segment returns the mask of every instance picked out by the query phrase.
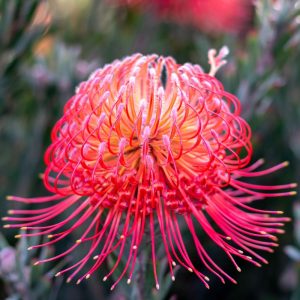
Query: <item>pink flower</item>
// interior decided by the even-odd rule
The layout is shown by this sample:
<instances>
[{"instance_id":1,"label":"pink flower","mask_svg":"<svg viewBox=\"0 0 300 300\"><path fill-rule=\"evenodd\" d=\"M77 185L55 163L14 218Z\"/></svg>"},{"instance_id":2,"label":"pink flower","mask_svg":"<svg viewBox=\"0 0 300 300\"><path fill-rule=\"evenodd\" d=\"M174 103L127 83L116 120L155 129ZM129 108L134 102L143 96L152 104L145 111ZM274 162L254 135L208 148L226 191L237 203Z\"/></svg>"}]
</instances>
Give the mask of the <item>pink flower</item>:
<instances>
[{"instance_id":1,"label":"pink flower","mask_svg":"<svg viewBox=\"0 0 300 300\"><path fill-rule=\"evenodd\" d=\"M202 28L207 31L220 32L227 32L234 33L239 32L244 29L248 26L251 20L253 12L253 0L197 0L199 1L190 0L190 9L192 17L192 21L195 26L199 28Z\"/></svg>"},{"instance_id":2,"label":"pink flower","mask_svg":"<svg viewBox=\"0 0 300 300\"><path fill-rule=\"evenodd\" d=\"M252 17L254 5L253 4L253 0L154 0L150 1L146 0L106 0L109 2L113 2L125 5L138 7L143 10L152 9L163 18L172 20L176 22L190 24L204 31L237 33L249 26Z\"/></svg>"},{"instance_id":3,"label":"pink flower","mask_svg":"<svg viewBox=\"0 0 300 300\"><path fill-rule=\"evenodd\" d=\"M209 277L195 267L189 256L179 221L184 221L190 233L199 258L208 271L219 277L222 282L226 279L236 281L215 263L203 246L197 226L222 250L240 272L236 258L242 258L257 266L267 262L258 252L262 251L273 252L272 248L277 246L275 234L284 232L280 228L289 218L279 216L283 212L260 210L249 205L255 200L293 195L294 191L284 191L297 186L293 184L268 186L245 182L242 178L254 178L267 175L287 166L286 162L265 170L258 170L264 160L249 165L252 156L251 129L245 120L240 117L240 102L235 96L225 91L221 83L213 75L224 62L223 57L228 53L225 47L217 57L214 50L209 51L210 73L206 75L200 66L189 64L179 65L170 57L137 54L113 62L94 72L88 80L80 84L75 94L65 105L63 116L55 125L51 134L52 142L45 155L46 170L43 177L45 185L53 195L39 198L26 198L11 196L7 199L33 205L46 204L44 208L8 211L11 216L3 218L12 224L4 226L28 230L21 236L48 236L49 241L38 245L33 245L29 249L51 245L65 238L78 228L84 228L82 235L70 248L55 256L38 262L42 263L62 258L85 244L89 245L88 250L77 263L59 272L57 276L69 272L68 282L72 280L89 261L94 258L93 266L79 277L78 282L91 276L104 262L111 253L118 255L115 264L103 280L107 280L120 265L121 259L125 257L126 263L112 288L126 275L129 283L133 280L135 264L143 240L151 240L153 268L156 287L159 288L156 267L157 243L162 243L168 260L171 278L175 279L173 269L177 263L197 275L208 288ZM69 215L59 222L55 220L65 212Z\"/></svg>"}]
</instances>

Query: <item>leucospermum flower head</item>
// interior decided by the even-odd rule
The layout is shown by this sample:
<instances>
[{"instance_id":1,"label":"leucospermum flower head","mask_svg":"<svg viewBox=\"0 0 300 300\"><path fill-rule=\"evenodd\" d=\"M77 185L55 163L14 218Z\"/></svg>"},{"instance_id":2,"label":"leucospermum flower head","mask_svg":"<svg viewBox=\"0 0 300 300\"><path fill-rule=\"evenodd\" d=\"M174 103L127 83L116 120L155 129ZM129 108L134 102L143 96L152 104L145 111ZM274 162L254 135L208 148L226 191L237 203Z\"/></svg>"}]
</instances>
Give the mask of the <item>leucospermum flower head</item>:
<instances>
[{"instance_id":1,"label":"leucospermum flower head","mask_svg":"<svg viewBox=\"0 0 300 300\"><path fill-rule=\"evenodd\" d=\"M45 186L53 195L44 197L26 198L11 196L7 199L33 205L44 204L42 208L9 211L10 216L3 218L11 223L5 226L27 230L22 236L45 236L50 240L38 245L32 245L30 249L52 245L67 237L77 230L83 228L81 237L63 252L53 257L38 261L37 264L63 258L78 248L86 250L82 259L58 273L57 276L68 273L68 282L76 277L77 282L90 277L113 252L117 257L115 263L103 280L107 280L118 268L119 276L112 288L125 276L129 284L133 278L136 261L144 241L151 241L153 270L156 287L160 288L157 276L157 243L163 244L171 276L174 281L174 266L178 264L197 275L208 288L209 273L216 275L223 283L226 279L236 281L218 266L202 244L204 234L214 242L232 262L236 269L240 270L235 258L241 258L259 266L267 261L261 256L260 251L273 252L272 248L277 246L277 235L283 231L279 228L289 219L281 216L281 211L262 210L252 207L253 200L292 195L295 184L268 186L244 182L243 178L254 178L267 175L286 166L285 162L268 169L260 170L263 159L249 165L252 156L251 129L247 123L240 115L240 102L235 96L225 91L221 83L214 76L218 68L223 64L227 49L223 48L218 55L214 49L209 52L210 71L207 75L200 66L187 63L181 66L171 57L137 54L113 62L94 72L88 80L80 84L75 94L65 106L62 118L54 126L51 137L52 142L45 155L46 170L43 176ZM202 272L197 269L188 255L192 245L206 270ZM193 244L187 247L182 231L182 222L188 228ZM87 272L81 269L93 261ZM63 220L56 220L63 215ZM125 265L120 263L125 258Z\"/></svg>"}]
</instances>

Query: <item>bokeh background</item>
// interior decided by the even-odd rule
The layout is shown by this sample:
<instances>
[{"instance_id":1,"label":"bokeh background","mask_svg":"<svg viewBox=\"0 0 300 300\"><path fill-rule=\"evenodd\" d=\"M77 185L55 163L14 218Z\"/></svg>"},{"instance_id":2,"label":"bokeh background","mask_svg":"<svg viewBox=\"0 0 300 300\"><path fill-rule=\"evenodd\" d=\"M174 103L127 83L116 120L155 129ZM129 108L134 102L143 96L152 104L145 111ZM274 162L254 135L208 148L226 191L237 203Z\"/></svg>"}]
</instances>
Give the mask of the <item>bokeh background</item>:
<instances>
[{"instance_id":1,"label":"bokeh background","mask_svg":"<svg viewBox=\"0 0 300 300\"><path fill-rule=\"evenodd\" d=\"M254 160L264 157L268 167L287 160L291 166L264 179L265 184L298 182L300 174L300 2L289 0L228 0L226 5L221 4L227 0L202 0L210 5L188 8L188 1L184 1L177 7L172 6L172 1L150 1L86 0L0 0L0 216L4 216L7 209L17 208L5 200L6 195L34 196L47 194L38 175L44 171L43 154L50 142L49 135L51 128L61 115L63 107L79 82L86 79L93 70L113 60L136 52L171 55L180 63L189 62L200 64L205 70L209 70L207 51L211 48L219 49L226 44L230 49L227 64L216 74L228 91L237 95L242 103L243 114L253 129ZM300 202L295 198L268 200L260 206L284 211L294 220L286 226L286 232L280 239L280 246L274 254L267 255L270 264L260 269L241 261L242 273L237 273L227 260L221 261L222 266L238 280L238 286L228 283L224 285L212 278L211 289L207 291L195 275L179 269L175 284L165 286L164 293L151 295L152 299L261 300L300 300ZM67 284L60 278L53 278L53 274L68 261L61 261L51 265L31 266L33 261L57 250L51 248L38 252L26 252L27 245L35 241L22 239L18 242L14 239L15 231L0 229L0 299L74 299L127 299L121 291L109 292L109 283L103 283L98 275L79 285ZM205 245L215 251L208 240Z\"/></svg>"}]
</instances>

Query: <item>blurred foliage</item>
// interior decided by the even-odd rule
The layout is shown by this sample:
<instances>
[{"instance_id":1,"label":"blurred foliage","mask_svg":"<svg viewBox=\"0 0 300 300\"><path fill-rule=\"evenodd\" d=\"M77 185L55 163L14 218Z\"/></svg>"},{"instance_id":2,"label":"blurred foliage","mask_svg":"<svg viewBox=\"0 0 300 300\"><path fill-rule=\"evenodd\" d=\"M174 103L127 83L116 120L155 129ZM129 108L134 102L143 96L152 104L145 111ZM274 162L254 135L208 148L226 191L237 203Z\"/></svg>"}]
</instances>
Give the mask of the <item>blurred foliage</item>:
<instances>
[{"instance_id":1,"label":"blurred foliage","mask_svg":"<svg viewBox=\"0 0 300 300\"><path fill-rule=\"evenodd\" d=\"M253 15L253 21L247 30L235 35L206 33L187 25L186 26L163 20L154 14L134 7L129 8L110 5L110 0L53 0L49 1L33 0L0 0L0 195L1 199L0 216L5 215L6 208L5 195L12 193L25 196L46 195L37 173L43 172L43 154L49 142L49 131L62 112L63 106L73 93L77 84L86 78L91 71L113 60L136 52L172 55L180 63L188 61L202 65L208 71L207 52L209 48L219 48L225 44L231 49L227 65L217 74L228 91L237 95L242 102L243 114L253 128L253 140L256 158L265 157L269 166L288 159L291 163L289 168L266 179L266 183L299 181L300 175L300 30L300 3L293 0L257 0ZM269 255L270 265L261 270L242 262L244 272L233 275L238 279L239 285L228 284L224 286L212 278L210 291L206 290L195 276L179 270L176 282L169 292L170 278L165 277L163 261L161 267L161 288L165 290L159 294L152 293L153 299L214 299L233 300L244 299L273 300L300 299L299 202L293 207L296 218L294 226L288 225L286 234L280 239L283 245L289 245L286 251L288 256L280 249L273 255ZM8 255L14 260L7 274L0 268L0 299L11 296L7 299L40 299L108 299L139 299L140 292L134 282L130 286L123 282L125 295L118 288L114 294L108 292L111 282L103 283L99 274L78 286L65 284L60 282L51 278L52 272L41 266L32 267L30 261L35 257L46 255L44 251L31 254L25 251L28 241L22 240L14 247L13 231L5 231L5 239L1 236L0 249L0 258ZM286 211L292 216L292 206L290 201L278 199L260 205ZM224 261L221 265L232 274L233 269ZM207 240L207 247L214 249ZM142 278L146 282L152 279Z\"/></svg>"},{"instance_id":2,"label":"blurred foliage","mask_svg":"<svg viewBox=\"0 0 300 300\"><path fill-rule=\"evenodd\" d=\"M296 300L300 299L300 283L299 285L300 279L300 202L294 204L294 227L295 245L289 245L285 247L285 252L289 257L291 261L287 264L285 269L281 280L283 285L287 286L293 291L291 300Z\"/></svg>"},{"instance_id":3,"label":"blurred foliage","mask_svg":"<svg viewBox=\"0 0 300 300\"><path fill-rule=\"evenodd\" d=\"M37 8L39 4L40 0L18 1L10 1L0 0L0 7L1 11L0 20L0 49L1 53L0 62L0 99L7 102L7 106L1 104L1 112L8 108L8 102L14 95L13 91L17 93L18 89L10 89L9 87L11 84L12 80L17 80L18 71L23 59L30 55L34 44L42 34L45 29L43 25L34 25L33 22Z\"/></svg>"}]
</instances>

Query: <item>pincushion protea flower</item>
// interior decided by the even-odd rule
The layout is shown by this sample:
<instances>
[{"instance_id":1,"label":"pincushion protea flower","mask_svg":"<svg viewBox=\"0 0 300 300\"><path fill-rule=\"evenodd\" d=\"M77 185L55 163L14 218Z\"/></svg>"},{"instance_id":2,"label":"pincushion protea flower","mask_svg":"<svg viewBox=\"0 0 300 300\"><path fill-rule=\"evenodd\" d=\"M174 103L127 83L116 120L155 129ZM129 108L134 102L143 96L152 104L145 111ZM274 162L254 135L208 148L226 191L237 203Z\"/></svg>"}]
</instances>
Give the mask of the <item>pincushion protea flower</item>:
<instances>
[{"instance_id":1,"label":"pincushion protea flower","mask_svg":"<svg viewBox=\"0 0 300 300\"><path fill-rule=\"evenodd\" d=\"M208 288L209 277L195 267L189 256L179 222L184 221L190 232L194 246L204 266L224 282L225 278L236 281L217 265L205 249L199 235L198 226L228 256L238 271L241 271L235 259L239 257L259 266L266 261L257 251L273 252L272 248L277 246L275 234L284 232L280 228L288 218L280 217L281 211L266 211L249 206L252 201L270 197L292 196L294 191L283 191L292 188L295 184L268 186L244 182L241 177L253 178L269 174L286 166L286 162L265 170L256 170L263 164L262 159L249 166L252 153L250 126L240 116L240 102L235 96L225 91L222 85L213 75L224 62L223 58L227 52L224 47L217 57L215 49L209 52L210 71L208 75L197 65L176 63L173 58L154 55L145 56L138 54L115 61L94 72L88 80L80 84L75 95L66 103L63 116L54 126L51 137L52 142L45 155L46 170L43 177L45 185L53 195L35 198L26 198L11 196L7 199L34 205L47 204L43 208L9 211L10 216L3 218L12 223L4 227L20 228L28 231L17 236L48 236L49 241L38 245L33 245L29 249L52 245L68 236L77 228L84 228L82 235L69 249L53 257L36 262L37 264L65 257L83 244L88 244L89 248L82 259L57 274L69 273L68 281L72 280L93 257L94 262L87 272L82 274L77 282L90 277L103 263L111 253L118 254L115 263L103 280L107 280L120 266L121 259L125 257L126 262L112 289L124 275L131 281L142 241L149 239L151 243L154 279L158 290L156 249L159 238L164 247L172 279L175 280L173 267L178 264L197 275ZM57 224L55 218L65 212L70 214Z\"/></svg>"}]
</instances>

